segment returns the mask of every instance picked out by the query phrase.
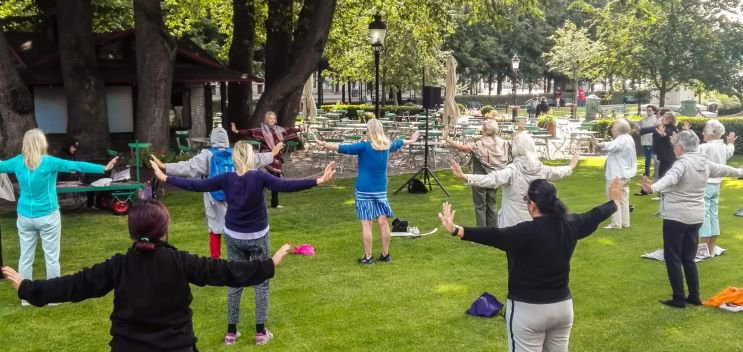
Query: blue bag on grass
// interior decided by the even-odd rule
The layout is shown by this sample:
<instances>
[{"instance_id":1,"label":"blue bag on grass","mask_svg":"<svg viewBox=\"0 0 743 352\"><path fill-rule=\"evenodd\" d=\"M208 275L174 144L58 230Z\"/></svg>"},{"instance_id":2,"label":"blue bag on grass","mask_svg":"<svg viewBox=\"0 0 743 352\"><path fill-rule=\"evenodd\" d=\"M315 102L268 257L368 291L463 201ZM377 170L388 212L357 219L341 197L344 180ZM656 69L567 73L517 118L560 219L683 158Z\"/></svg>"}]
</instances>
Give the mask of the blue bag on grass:
<instances>
[{"instance_id":1,"label":"blue bag on grass","mask_svg":"<svg viewBox=\"0 0 743 352\"><path fill-rule=\"evenodd\" d=\"M471 306L466 312L467 314L475 316L485 317L489 318L495 316L499 313L503 306L502 302L499 302L497 298L488 292L484 292Z\"/></svg>"}]
</instances>

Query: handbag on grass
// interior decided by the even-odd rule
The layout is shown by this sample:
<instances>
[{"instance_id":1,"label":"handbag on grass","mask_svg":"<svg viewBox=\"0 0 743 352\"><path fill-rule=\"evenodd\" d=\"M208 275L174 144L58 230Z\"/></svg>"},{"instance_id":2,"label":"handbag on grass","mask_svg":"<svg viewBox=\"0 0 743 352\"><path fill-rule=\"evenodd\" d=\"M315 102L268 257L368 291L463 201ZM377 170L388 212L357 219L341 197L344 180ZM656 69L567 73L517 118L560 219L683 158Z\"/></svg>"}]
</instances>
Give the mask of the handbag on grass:
<instances>
[{"instance_id":1,"label":"handbag on grass","mask_svg":"<svg viewBox=\"0 0 743 352\"><path fill-rule=\"evenodd\" d=\"M499 302L497 298L488 292L484 292L476 301L472 303L471 307L466 311L467 314L475 316L486 317L490 318L495 316L502 310L503 304Z\"/></svg>"}]
</instances>

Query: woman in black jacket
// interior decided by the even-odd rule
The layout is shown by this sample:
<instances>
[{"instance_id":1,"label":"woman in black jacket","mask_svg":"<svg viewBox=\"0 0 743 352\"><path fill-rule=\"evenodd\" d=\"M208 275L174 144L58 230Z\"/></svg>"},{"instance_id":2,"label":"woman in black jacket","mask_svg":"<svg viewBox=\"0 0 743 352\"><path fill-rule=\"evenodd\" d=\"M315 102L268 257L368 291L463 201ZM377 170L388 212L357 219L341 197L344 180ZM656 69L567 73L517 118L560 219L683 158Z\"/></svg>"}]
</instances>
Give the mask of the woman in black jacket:
<instances>
[{"instance_id":1,"label":"woman in black jacket","mask_svg":"<svg viewBox=\"0 0 743 352\"><path fill-rule=\"evenodd\" d=\"M573 320L573 304L569 287L570 261L578 240L587 237L595 231L599 224L614 213L621 198L622 181L615 178L611 185L608 202L582 214L568 214L565 206L557 196L555 185L546 180L540 179L532 182L525 197L532 220L504 228L464 228L454 224L454 212L449 203L444 203L439 216L444 228L464 240L499 248L506 252L508 260L508 293L506 318L507 322L509 351L566 351Z\"/></svg>"},{"instance_id":2,"label":"woman in black jacket","mask_svg":"<svg viewBox=\"0 0 743 352\"><path fill-rule=\"evenodd\" d=\"M654 176L656 180L661 179L672 166L676 159L673 149L671 138L675 133L679 132L677 125L677 121L674 113L669 111L664 113L661 118L661 123L656 127L645 127L640 129L640 135L648 134L652 133L653 141L653 152L657 157L658 174Z\"/></svg>"},{"instance_id":3,"label":"woman in black jacket","mask_svg":"<svg viewBox=\"0 0 743 352\"><path fill-rule=\"evenodd\" d=\"M192 297L189 284L200 286L245 286L258 284L274 276L274 269L289 251L289 244L282 246L271 259L260 261L228 261L203 258L174 248L166 242L170 216L164 205L156 200L145 200L133 207L128 216L129 233L134 243L126 254L117 254L102 263L96 264L77 273L47 280L25 280L15 270L3 266L2 271L18 292L19 297L36 306L62 302L79 302L89 298L104 296L114 290L113 311L111 315L111 351L196 351L196 339L192 325L192 312L190 308Z\"/></svg>"}]
</instances>

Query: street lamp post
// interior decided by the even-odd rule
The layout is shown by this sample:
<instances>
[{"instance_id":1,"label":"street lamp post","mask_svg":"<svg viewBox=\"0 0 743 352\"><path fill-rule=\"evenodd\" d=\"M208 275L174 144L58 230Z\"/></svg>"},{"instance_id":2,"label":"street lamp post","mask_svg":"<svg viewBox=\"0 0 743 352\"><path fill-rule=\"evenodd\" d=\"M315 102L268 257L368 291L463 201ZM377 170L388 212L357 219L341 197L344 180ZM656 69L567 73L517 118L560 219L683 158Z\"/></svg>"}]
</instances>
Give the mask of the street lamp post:
<instances>
[{"instance_id":1,"label":"street lamp post","mask_svg":"<svg viewBox=\"0 0 743 352\"><path fill-rule=\"evenodd\" d=\"M368 29L372 47L375 58L375 117L379 118L380 114L379 78L380 54L383 48L387 25L382 20L381 14L378 11L374 16L374 21L369 24Z\"/></svg>"},{"instance_id":2,"label":"street lamp post","mask_svg":"<svg viewBox=\"0 0 743 352\"><path fill-rule=\"evenodd\" d=\"M518 110L516 103L516 92L517 78L520 61L519 57L515 53L511 61L513 73L512 82L512 122L515 123L517 118Z\"/></svg>"}]
</instances>

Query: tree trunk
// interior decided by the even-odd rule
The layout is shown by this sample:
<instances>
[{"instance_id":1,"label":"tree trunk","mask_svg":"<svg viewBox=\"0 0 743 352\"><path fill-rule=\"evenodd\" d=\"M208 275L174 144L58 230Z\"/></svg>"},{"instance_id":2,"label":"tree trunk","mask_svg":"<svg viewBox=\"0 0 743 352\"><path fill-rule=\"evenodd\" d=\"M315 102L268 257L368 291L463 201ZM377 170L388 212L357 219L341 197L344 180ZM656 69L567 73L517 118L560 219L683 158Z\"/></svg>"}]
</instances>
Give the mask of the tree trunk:
<instances>
[{"instance_id":1,"label":"tree trunk","mask_svg":"<svg viewBox=\"0 0 743 352\"><path fill-rule=\"evenodd\" d=\"M173 70L176 47L176 42L168 33L164 23L160 0L134 0L136 49L137 85L138 96L137 101L136 135L138 141L150 143L154 150L165 151L169 150L169 112L171 108L171 98Z\"/></svg>"},{"instance_id":2,"label":"tree trunk","mask_svg":"<svg viewBox=\"0 0 743 352\"><path fill-rule=\"evenodd\" d=\"M233 16L232 21L234 25L232 40L229 52L229 63L228 67L233 70L252 76L253 72L252 66L253 62L255 35L255 7L254 0L233 0L232 4L233 10ZM228 114L223 116L222 123L223 127L230 132L230 123L234 123L242 128L242 126L247 125L250 118L252 99L252 82L232 83L228 93L229 103Z\"/></svg>"},{"instance_id":3,"label":"tree trunk","mask_svg":"<svg viewBox=\"0 0 743 352\"><path fill-rule=\"evenodd\" d=\"M504 79L504 76L497 76L496 87L496 94L501 96L503 83Z\"/></svg>"},{"instance_id":4,"label":"tree trunk","mask_svg":"<svg viewBox=\"0 0 743 352\"><path fill-rule=\"evenodd\" d=\"M68 116L67 135L77 139L80 145L80 154L84 157L103 157L111 142L108 122L105 92L105 86L98 72L98 68L92 24L92 8L91 0L57 0L57 12L59 39L59 48L63 82L66 95Z\"/></svg>"},{"instance_id":5,"label":"tree trunk","mask_svg":"<svg viewBox=\"0 0 743 352\"><path fill-rule=\"evenodd\" d=\"M36 127L36 122L34 116L33 100L30 92L17 71L3 29L2 21L0 21L0 133L0 153L9 156L20 153L21 149L23 136L26 131Z\"/></svg>"},{"instance_id":6,"label":"tree trunk","mask_svg":"<svg viewBox=\"0 0 743 352\"><path fill-rule=\"evenodd\" d=\"M275 67L271 67L271 75L269 75L269 51L273 54L279 50L273 47L269 48L268 35L266 47L267 56L266 77L267 87L260 99L255 110L254 117L264 115L266 111L284 106L283 114L279 114L279 125L284 126L293 126L297 108L291 109L292 105L296 106L303 85L317 67L322 55L326 43L336 4L336 0L306 0L300 13L291 53L292 65L281 72ZM269 16L267 22L267 33L271 34L272 23L272 15L269 7ZM269 5L274 2L280 2L285 0L272 0Z\"/></svg>"},{"instance_id":7,"label":"tree trunk","mask_svg":"<svg viewBox=\"0 0 743 352\"><path fill-rule=\"evenodd\" d=\"M397 104L395 105L401 105L403 104L402 93L402 89L401 87L397 87L396 92L396 98Z\"/></svg>"},{"instance_id":8,"label":"tree trunk","mask_svg":"<svg viewBox=\"0 0 743 352\"><path fill-rule=\"evenodd\" d=\"M342 84L341 87L341 102L342 104L346 104L346 84Z\"/></svg>"},{"instance_id":9,"label":"tree trunk","mask_svg":"<svg viewBox=\"0 0 743 352\"><path fill-rule=\"evenodd\" d=\"M664 107L665 105L666 96L667 92L667 83L664 79L663 81L662 79L660 87L658 87L659 93L659 107Z\"/></svg>"}]
</instances>

